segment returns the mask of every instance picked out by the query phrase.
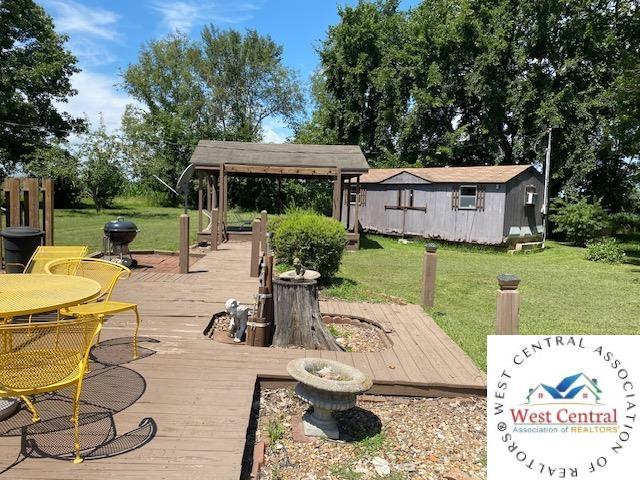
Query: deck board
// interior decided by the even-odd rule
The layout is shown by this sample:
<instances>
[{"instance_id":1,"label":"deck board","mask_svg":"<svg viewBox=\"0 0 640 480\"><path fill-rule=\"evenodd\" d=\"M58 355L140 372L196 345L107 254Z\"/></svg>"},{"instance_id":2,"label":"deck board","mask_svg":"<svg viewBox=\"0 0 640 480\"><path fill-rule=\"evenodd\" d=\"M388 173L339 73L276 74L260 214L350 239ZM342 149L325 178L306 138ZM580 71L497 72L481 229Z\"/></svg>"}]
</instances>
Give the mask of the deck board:
<instances>
[{"instance_id":1,"label":"deck board","mask_svg":"<svg viewBox=\"0 0 640 480\"><path fill-rule=\"evenodd\" d=\"M142 359L130 362L131 344L118 345L116 339L128 339L132 334L134 323L132 314L123 314L107 319L99 347L93 350L96 358L113 363L109 368L95 363L85 381L80 414L89 417L97 412L113 421L118 437L136 431L143 419L151 418L158 429L141 448L116 450L105 458L87 460L80 465L54 458L27 458L11 466L20 455L21 435L6 435L11 426L17 432L23 426L27 436L46 452L57 453L62 445L71 445L71 429L47 434L30 434L33 428L24 411L0 425L0 471L5 470L0 478L65 479L147 479L215 478L222 480L240 478L241 464L256 381L291 382L285 368L289 360L303 356L335 359L356 366L374 378L374 391L387 394L416 395L486 393L486 378L454 342L418 306L353 303L331 300L321 301L322 313L363 317L383 326L392 344L388 350L376 353L322 352L290 349L258 348L218 343L203 336L202 331L212 314L223 309L225 300L231 297L252 305L257 281L249 277L249 243L227 243L217 251L208 253L194 265L195 273L136 272L116 289L113 299L138 303L142 319L140 334ZM65 401L54 398L38 401L43 419L37 428L43 428L71 412ZM110 430L101 422L84 424L81 430L85 445L103 437Z\"/></svg>"}]
</instances>

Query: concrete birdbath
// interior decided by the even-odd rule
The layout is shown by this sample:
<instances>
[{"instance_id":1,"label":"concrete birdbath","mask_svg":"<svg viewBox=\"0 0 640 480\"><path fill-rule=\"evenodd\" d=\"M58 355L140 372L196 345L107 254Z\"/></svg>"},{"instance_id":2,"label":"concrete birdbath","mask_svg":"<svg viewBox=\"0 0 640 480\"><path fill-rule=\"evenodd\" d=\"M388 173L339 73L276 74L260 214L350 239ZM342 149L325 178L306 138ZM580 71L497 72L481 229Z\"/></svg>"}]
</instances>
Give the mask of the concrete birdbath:
<instances>
[{"instance_id":1,"label":"concrete birdbath","mask_svg":"<svg viewBox=\"0 0 640 480\"><path fill-rule=\"evenodd\" d=\"M350 366L336 361L318 358L299 358L288 363L287 368L288 373L299 382L295 387L295 391L298 396L313 406L313 413L306 413L303 418L304 435L316 437L327 437L331 439L339 439L339 433L336 421L332 416L332 412L346 410L355 406L357 395L365 392L371 388L372 380L362 372Z\"/></svg>"}]
</instances>

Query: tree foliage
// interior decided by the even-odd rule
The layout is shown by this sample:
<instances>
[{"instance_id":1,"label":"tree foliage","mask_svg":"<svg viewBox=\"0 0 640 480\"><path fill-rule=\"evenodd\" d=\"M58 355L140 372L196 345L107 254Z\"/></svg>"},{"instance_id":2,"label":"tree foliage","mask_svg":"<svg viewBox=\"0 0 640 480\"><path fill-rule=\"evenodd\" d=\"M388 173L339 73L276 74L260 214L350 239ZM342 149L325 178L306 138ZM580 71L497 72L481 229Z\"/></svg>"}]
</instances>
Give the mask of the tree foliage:
<instances>
[{"instance_id":1,"label":"tree foliage","mask_svg":"<svg viewBox=\"0 0 640 480\"><path fill-rule=\"evenodd\" d=\"M340 23L330 28L319 50L321 64L314 90L316 107L309 121L296 129L299 141L328 139L336 143L359 143L373 165L448 165L528 163L541 160L541 151L535 151L541 136L550 125L554 128L551 193L596 195L609 210L628 209L630 194L636 186L639 147L639 106L640 12L632 1L598 2L591 0L429 0L408 11L399 10L397 0L377 0L339 9Z\"/></svg>"},{"instance_id":2,"label":"tree foliage","mask_svg":"<svg viewBox=\"0 0 640 480\"><path fill-rule=\"evenodd\" d=\"M78 156L83 160L81 175L83 186L88 196L93 200L97 212L112 205L113 199L122 191L126 181L122 166L124 162L122 145L120 140L116 134L109 134L102 120L97 129L90 131L85 137L78 149Z\"/></svg>"},{"instance_id":3,"label":"tree foliage","mask_svg":"<svg viewBox=\"0 0 640 480\"><path fill-rule=\"evenodd\" d=\"M591 240L600 237L609 225L606 213L599 200L588 202L586 198L582 197L577 199L568 199L558 198L552 203L550 218L554 225L554 232L562 234L569 242L579 246L584 246Z\"/></svg>"},{"instance_id":4,"label":"tree foliage","mask_svg":"<svg viewBox=\"0 0 640 480\"><path fill-rule=\"evenodd\" d=\"M271 38L250 30L243 34L233 30L221 31L212 26L205 26L199 41L194 41L183 34L177 33L147 44L141 49L137 63L129 66L123 74L123 88L140 103L140 107L129 107L122 121L128 157L134 159L133 173L155 188L162 188L149 176L156 175L173 184L187 164L199 139L254 141L261 139L263 121L269 116L278 116L291 122L302 108L302 95L294 73L282 64L282 49Z\"/></svg>"},{"instance_id":5,"label":"tree foliage","mask_svg":"<svg viewBox=\"0 0 640 480\"><path fill-rule=\"evenodd\" d=\"M71 208L79 205L83 191L83 187L80 175L80 163L75 154L71 152L61 144L57 143L47 147L35 149L27 159L28 163L26 173L34 177L44 178L48 177L52 178L54 186L54 203L56 208Z\"/></svg>"},{"instance_id":6,"label":"tree foliage","mask_svg":"<svg viewBox=\"0 0 640 480\"><path fill-rule=\"evenodd\" d=\"M27 164L33 153L67 137L69 132L82 127L82 122L57 109L56 103L63 102L76 93L71 86L70 77L78 71L75 58L65 47L66 37L55 32L52 20L33 0L3 0L0 4L0 179L11 172L17 164Z\"/></svg>"}]
</instances>

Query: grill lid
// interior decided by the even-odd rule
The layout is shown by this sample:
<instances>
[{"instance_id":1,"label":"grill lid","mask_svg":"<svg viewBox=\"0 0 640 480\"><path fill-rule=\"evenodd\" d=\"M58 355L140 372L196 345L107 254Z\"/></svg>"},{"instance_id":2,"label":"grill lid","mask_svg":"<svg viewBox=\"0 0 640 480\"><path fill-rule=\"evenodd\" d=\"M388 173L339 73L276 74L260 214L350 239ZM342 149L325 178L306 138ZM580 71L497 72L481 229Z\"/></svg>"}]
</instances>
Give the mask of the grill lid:
<instances>
[{"instance_id":1,"label":"grill lid","mask_svg":"<svg viewBox=\"0 0 640 480\"><path fill-rule=\"evenodd\" d=\"M137 226L131 221L124 220L124 217L118 217L117 220L110 221L104 224L104 233L117 232L138 232Z\"/></svg>"}]
</instances>

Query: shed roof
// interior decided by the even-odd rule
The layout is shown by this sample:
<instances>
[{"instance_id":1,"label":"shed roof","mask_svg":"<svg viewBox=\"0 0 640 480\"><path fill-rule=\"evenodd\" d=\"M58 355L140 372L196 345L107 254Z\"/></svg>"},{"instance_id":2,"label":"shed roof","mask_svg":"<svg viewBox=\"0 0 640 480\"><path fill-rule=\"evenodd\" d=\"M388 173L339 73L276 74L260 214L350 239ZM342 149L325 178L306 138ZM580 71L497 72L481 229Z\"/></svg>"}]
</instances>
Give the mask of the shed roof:
<instances>
[{"instance_id":1,"label":"shed roof","mask_svg":"<svg viewBox=\"0 0 640 480\"><path fill-rule=\"evenodd\" d=\"M300 144L270 144L243 142L200 140L191 158L191 163L200 166L216 167L222 164L232 164L277 167L309 167L340 168L345 173L365 173L370 168L359 146L355 145L322 145Z\"/></svg>"},{"instance_id":2,"label":"shed roof","mask_svg":"<svg viewBox=\"0 0 640 480\"><path fill-rule=\"evenodd\" d=\"M534 168L531 164L521 165L479 166L455 167L400 168L384 169L371 169L365 174L360 177L360 183L379 183L391 178L405 171L430 183L457 183L462 182L485 183L505 183L516 176L530 168Z\"/></svg>"}]
</instances>

